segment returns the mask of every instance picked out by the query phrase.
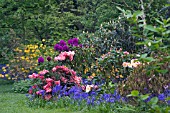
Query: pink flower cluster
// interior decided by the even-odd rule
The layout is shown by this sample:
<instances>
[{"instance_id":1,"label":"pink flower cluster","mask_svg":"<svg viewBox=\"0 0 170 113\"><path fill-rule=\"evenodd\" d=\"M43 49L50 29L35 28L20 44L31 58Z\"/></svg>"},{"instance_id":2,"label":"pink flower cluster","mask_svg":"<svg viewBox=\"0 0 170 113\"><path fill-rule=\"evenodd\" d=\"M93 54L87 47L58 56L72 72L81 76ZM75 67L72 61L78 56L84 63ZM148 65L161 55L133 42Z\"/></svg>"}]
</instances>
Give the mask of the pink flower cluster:
<instances>
[{"instance_id":1,"label":"pink flower cluster","mask_svg":"<svg viewBox=\"0 0 170 113\"><path fill-rule=\"evenodd\" d=\"M39 74L33 73L33 74L28 76L29 78L34 79L38 78L42 80L43 78L44 80L44 76L43 76Z\"/></svg>"},{"instance_id":2,"label":"pink flower cluster","mask_svg":"<svg viewBox=\"0 0 170 113\"><path fill-rule=\"evenodd\" d=\"M68 57L71 62L73 59L73 57L75 53L74 51L65 52L67 51L63 52L61 52L58 56L54 58L54 61L63 61L67 59Z\"/></svg>"},{"instance_id":3,"label":"pink flower cluster","mask_svg":"<svg viewBox=\"0 0 170 113\"><path fill-rule=\"evenodd\" d=\"M131 67L129 68L135 67L135 68L141 64L137 59L132 59L131 62L123 62L122 66L123 64L123 67Z\"/></svg>"},{"instance_id":4,"label":"pink flower cluster","mask_svg":"<svg viewBox=\"0 0 170 113\"><path fill-rule=\"evenodd\" d=\"M48 73L49 73L49 71L44 69L44 70L39 72L40 75L44 75Z\"/></svg>"},{"instance_id":5,"label":"pink flower cluster","mask_svg":"<svg viewBox=\"0 0 170 113\"><path fill-rule=\"evenodd\" d=\"M52 86L56 85L60 85L60 80L56 81L54 79L50 78L46 78L45 80L46 84L47 85L43 86L43 88L46 92L47 93L52 92Z\"/></svg>"},{"instance_id":6,"label":"pink flower cluster","mask_svg":"<svg viewBox=\"0 0 170 113\"><path fill-rule=\"evenodd\" d=\"M68 67L62 66L57 66L55 67L51 70L55 73L57 73L61 75L60 78L63 83L72 82L73 82L79 86L81 82L81 77L79 77L77 76L75 71L67 68Z\"/></svg>"}]
</instances>

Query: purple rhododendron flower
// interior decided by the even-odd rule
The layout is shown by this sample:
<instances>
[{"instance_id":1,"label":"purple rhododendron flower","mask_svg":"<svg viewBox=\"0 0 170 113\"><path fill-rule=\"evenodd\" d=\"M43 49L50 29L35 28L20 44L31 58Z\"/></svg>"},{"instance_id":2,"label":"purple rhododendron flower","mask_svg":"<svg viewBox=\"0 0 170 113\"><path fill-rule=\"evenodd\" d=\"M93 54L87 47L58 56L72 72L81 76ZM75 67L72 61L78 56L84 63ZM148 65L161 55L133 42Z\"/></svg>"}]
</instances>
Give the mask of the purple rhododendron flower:
<instances>
[{"instance_id":1,"label":"purple rhododendron flower","mask_svg":"<svg viewBox=\"0 0 170 113\"><path fill-rule=\"evenodd\" d=\"M69 39L68 42L68 44L72 45L73 44L73 40L71 39Z\"/></svg>"},{"instance_id":2,"label":"purple rhododendron flower","mask_svg":"<svg viewBox=\"0 0 170 113\"><path fill-rule=\"evenodd\" d=\"M51 57L49 55L47 58L47 61L51 61Z\"/></svg>"},{"instance_id":3,"label":"purple rhododendron flower","mask_svg":"<svg viewBox=\"0 0 170 113\"><path fill-rule=\"evenodd\" d=\"M63 49L62 45L61 47L60 45L58 48L59 51L62 51Z\"/></svg>"},{"instance_id":4,"label":"purple rhododendron flower","mask_svg":"<svg viewBox=\"0 0 170 113\"><path fill-rule=\"evenodd\" d=\"M79 44L79 47L82 48L84 46L81 44Z\"/></svg>"},{"instance_id":5,"label":"purple rhododendron flower","mask_svg":"<svg viewBox=\"0 0 170 113\"><path fill-rule=\"evenodd\" d=\"M78 45L78 38L74 38L72 39L73 41L73 45Z\"/></svg>"},{"instance_id":6,"label":"purple rhododendron flower","mask_svg":"<svg viewBox=\"0 0 170 113\"><path fill-rule=\"evenodd\" d=\"M63 51L69 51L69 47L66 45L63 46Z\"/></svg>"},{"instance_id":7,"label":"purple rhododendron flower","mask_svg":"<svg viewBox=\"0 0 170 113\"><path fill-rule=\"evenodd\" d=\"M66 42L64 40L60 40L59 44L62 46L66 45Z\"/></svg>"},{"instance_id":8,"label":"purple rhododendron flower","mask_svg":"<svg viewBox=\"0 0 170 113\"><path fill-rule=\"evenodd\" d=\"M44 61L44 59L41 55L38 59L38 63L43 63Z\"/></svg>"},{"instance_id":9,"label":"purple rhododendron flower","mask_svg":"<svg viewBox=\"0 0 170 113\"><path fill-rule=\"evenodd\" d=\"M54 45L54 50L58 50L60 45L59 44L55 44L57 45Z\"/></svg>"}]
</instances>

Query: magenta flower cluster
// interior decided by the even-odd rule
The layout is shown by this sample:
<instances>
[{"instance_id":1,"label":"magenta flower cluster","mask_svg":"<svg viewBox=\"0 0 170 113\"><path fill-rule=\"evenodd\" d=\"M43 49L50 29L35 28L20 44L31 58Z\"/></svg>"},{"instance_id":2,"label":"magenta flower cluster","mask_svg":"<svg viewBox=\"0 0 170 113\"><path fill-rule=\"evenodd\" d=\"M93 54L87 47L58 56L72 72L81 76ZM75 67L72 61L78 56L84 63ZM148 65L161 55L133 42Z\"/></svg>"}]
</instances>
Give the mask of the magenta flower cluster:
<instances>
[{"instance_id":1,"label":"magenta flower cluster","mask_svg":"<svg viewBox=\"0 0 170 113\"><path fill-rule=\"evenodd\" d=\"M60 40L60 42L54 45L54 50L62 52L60 51L70 51L69 44L71 46L82 47L82 44L79 44L79 42L78 38L71 38L73 39L69 39L67 43L63 40ZM68 45L67 46L67 44L68 44Z\"/></svg>"}]
</instances>

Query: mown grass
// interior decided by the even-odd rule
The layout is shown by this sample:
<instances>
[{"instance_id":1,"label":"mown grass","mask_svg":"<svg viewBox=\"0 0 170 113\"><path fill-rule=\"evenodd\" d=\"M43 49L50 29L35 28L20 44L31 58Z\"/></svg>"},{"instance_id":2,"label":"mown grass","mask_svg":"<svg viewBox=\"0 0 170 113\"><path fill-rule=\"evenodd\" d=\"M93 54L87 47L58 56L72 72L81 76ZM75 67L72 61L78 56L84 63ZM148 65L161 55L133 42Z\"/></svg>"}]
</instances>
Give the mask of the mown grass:
<instances>
[{"instance_id":1,"label":"mown grass","mask_svg":"<svg viewBox=\"0 0 170 113\"><path fill-rule=\"evenodd\" d=\"M28 107L26 103L26 98L25 94L13 93L12 88L12 84L6 84L4 85L1 81L0 86L0 113L82 113L80 112L69 112L68 110L62 109L55 109L39 108L35 109L35 108Z\"/></svg>"}]
</instances>

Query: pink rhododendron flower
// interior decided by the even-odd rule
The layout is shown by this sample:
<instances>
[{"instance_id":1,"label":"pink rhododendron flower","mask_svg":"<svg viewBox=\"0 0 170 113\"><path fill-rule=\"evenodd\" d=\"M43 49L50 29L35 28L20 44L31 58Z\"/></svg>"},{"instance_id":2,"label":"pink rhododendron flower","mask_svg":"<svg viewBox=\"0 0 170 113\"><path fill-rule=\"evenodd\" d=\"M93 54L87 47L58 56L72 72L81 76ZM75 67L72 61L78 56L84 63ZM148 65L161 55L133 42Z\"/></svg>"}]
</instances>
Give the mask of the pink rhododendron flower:
<instances>
[{"instance_id":1,"label":"pink rhododendron flower","mask_svg":"<svg viewBox=\"0 0 170 113\"><path fill-rule=\"evenodd\" d=\"M54 61L62 61L67 59L65 58L69 58L71 62L73 59L73 57L75 53L74 51L65 52L67 51L64 52L61 52L58 56L54 58Z\"/></svg>"},{"instance_id":2,"label":"pink rhododendron flower","mask_svg":"<svg viewBox=\"0 0 170 113\"><path fill-rule=\"evenodd\" d=\"M61 78L60 78L62 82L66 83L68 81L65 77L61 76Z\"/></svg>"},{"instance_id":3,"label":"pink rhododendron flower","mask_svg":"<svg viewBox=\"0 0 170 113\"><path fill-rule=\"evenodd\" d=\"M94 88L95 90L99 88L97 85L94 85Z\"/></svg>"},{"instance_id":4,"label":"pink rhododendron flower","mask_svg":"<svg viewBox=\"0 0 170 113\"><path fill-rule=\"evenodd\" d=\"M30 89L28 93L31 94L33 93L32 89Z\"/></svg>"},{"instance_id":5,"label":"pink rhododendron flower","mask_svg":"<svg viewBox=\"0 0 170 113\"><path fill-rule=\"evenodd\" d=\"M42 94L44 91L45 90L40 90L35 93L38 95L42 95Z\"/></svg>"},{"instance_id":6,"label":"pink rhododendron flower","mask_svg":"<svg viewBox=\"0 0 170 113\"><path fill-rule=\"evenodd\" d=\"M34 73L31 75L29 75L29 79L30 78L34 79L39 77L39 74Z\"/></svg>"},{"instance_id":7,"label":"pink rhododendron flower","mask_svg":"<svg viewBox=\"0 0 170 113\"><path fill-rule=\"evenodd\" d=\"M44 96L45 100L49 100L53 97L52 96L51 94L47 94Z\"/></svg>"},{"instance_id":8,"label":"pink rhododendron flower","mask_svg":"<svg viewBox=\"0 0 170 113\"><path fill-rule=\"evenodd\" d=\"M81 86L82 90L85 90L86 88L87 87L83 85Z\"/></svg>"},{"instance_id":9,"label":"pink rhododendron flower","mask_svg":"<svg viewBox=\"0 0 170 113\"><path fill-rule=\"evenodd\" d=\"M49 73L49 71L44 69L44 70L39 72L40 75L46 75L44 74Z\"/></svg>"},{"instance_id":10,"label":"pink rhododendron flower","mask_svg":"<svg viewBox=\"0 0 170 113\"><path fill-rule=\"evenodd\" d=\"M76 72L74 70L70 70L71 74L75 76L76 76Z\"/></svg>"},{"instance_id":11,"label":"pink rhododendron flower","mask_svg":"<svg viewBox=\"0 0 170 113\"><path fill-rule=\"evenodd\" d=\"M50 78L46 78L46 82L48 83L52 83L54 80Z\"/></svg>"},{"instance_id":12,"label":"pink rhododendron flower","mask_svg":"<svg viewBox=\"0 0 170 113\"><path fill-rule=\"evenodd\" d=\"M31 75L27 76L31 79L33 79L33 75Z\"/></svg>"},{"instance_id":13,"label":"pink rhododendron flower","mask_svg":"<svg viewBox=\"0 0 170 113\"><path fill-rule=\"evenodd\" d=\"M53 83L48 82L50 83L47 83L44 87L43 85L43 89L45 89L45 90L53 85L51 84Z\"/></svg>"},{"instance_id":14,"label":"pink rhododendron flower","mask_svg":"<svg viewBox=\"0 0 170 113\"><path fill-rule=\"evenodd\" d=\"M54 61L63 61L67 58L64 56L58 56L54 58Z\"/></svg>"},{"instance_id":15,"label":"pink rhododendron flower","mask_svg":"<svg viewBox=\"0 0 170 113\"><path fill-rule=\"evenodd\" d=\"M51 92L53 90L49 87L45 89L47 93Z\"/></svg>"},{"instance_id":16,"label":"pink rhododendron flower","mask_svg":"<svg viewBox=\"0 0 170 113\"><path fill-rule=\"evenodd\" d=\"M124 55L128 55L130 53L126 51L122 53L126 54Z\"/></svg>"},{"instance_id":17,"label":"pink rhododendron flower","mask_svg":"<svg viewBox=\"0 0 170 113\"><path fill-rule=\"evenodd\" d=\"M55 85L60 85L60 80L56 81L54 81Z\"/></svg>"},{"instance_id":18,"label":"pink rhododendron flower","mask_svg":"<svg viewBox=\"0 0 170 113\"><path fill-rule=\"evenodd\" d=\"M70 81L76 83L78 86L81 82L81 77L80 77L73 75L72 74L71 79Z\"/></svg>"},{"instance_id":19,"label":"pink rhododendron flower","mask_svg":"<svg viewBox=\"0 0 170 113\"><path fill-rule=\"evenodd\" d=\"M39 76L39 77L42 81L44 78L44 76Z\"/></svg>"},{"instance_id":20,"label":"pink rhododendron flower","mask_svg":"<svg viewBox=\"0 0 170 113\"><path fill-rule=\"evenodd\" d=\"M53 67L52 70L54 72L56 72L57 68L55 67Z\"/></svg>"}]
</instances>

